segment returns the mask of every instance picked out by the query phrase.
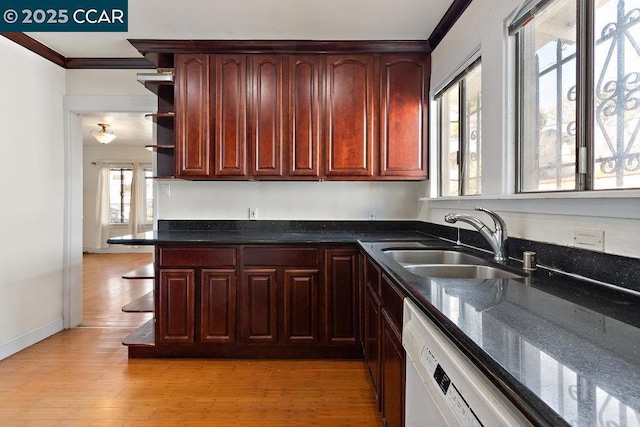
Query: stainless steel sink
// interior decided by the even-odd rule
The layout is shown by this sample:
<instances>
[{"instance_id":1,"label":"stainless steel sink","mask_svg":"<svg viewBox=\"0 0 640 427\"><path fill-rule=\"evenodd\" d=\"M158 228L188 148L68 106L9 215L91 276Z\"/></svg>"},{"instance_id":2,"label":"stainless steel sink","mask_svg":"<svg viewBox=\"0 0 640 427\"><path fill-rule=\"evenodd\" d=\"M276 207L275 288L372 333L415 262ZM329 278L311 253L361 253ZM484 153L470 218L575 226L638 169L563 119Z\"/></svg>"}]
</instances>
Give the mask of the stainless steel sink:
<instances>
[{"instance_id":1,"label":"stainless steel sink","mask_svg":"<svg viewBox=\"0 0 640 427\"><path fill-rule=\"evenodd\" d=\"M470 279L490 279L513 278L521 278L523 276L501 269L486 265L445 264L432 264L430 265L405 265L404 268L408 271L414 274L426 277L435 278Z\"/></svg>"},{"instance_id":2,"label":"stainless steel sink","mask_svg":"<svg viewBox=\"0 0 640 427\"><path fill-rule=\"evenodd\" d=\"M392 249L388 250L382 250L397 262L403 265L424 264L462 264L487 265L487 262L481 258L461 252L452 250L409 250Z\"/></svg>"}]
</instances>

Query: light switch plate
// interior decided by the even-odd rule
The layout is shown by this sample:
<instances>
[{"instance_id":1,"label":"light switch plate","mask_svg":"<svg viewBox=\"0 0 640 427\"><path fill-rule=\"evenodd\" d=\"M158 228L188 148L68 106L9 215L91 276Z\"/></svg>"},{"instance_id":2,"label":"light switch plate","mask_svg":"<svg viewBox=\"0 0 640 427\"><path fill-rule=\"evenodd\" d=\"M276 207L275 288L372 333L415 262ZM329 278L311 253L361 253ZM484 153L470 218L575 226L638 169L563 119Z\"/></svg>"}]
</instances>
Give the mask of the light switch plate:
<instances>
[{"instance_id":1,"label":"light switch plate","mask_svg":"<svg viewBox=\"0 0 640 427\"><path fill-rule=\"evenodd\" d=\"M575 229L574 232L574 247L588 249L590 250L604 252L604 230L597 230L579 229Z\"/></svg>"},{"instance_id":2,"label":"light switch plate","mask_svg":"<svg viewBox=\"0 0 640 427\"><path fill-rule=\"evenodd\" d=\"M160 187L160 193L161 197L170 197L170 192L171 194L170 188L170 184L161 184Z\"/></svg>"}]
</instances>

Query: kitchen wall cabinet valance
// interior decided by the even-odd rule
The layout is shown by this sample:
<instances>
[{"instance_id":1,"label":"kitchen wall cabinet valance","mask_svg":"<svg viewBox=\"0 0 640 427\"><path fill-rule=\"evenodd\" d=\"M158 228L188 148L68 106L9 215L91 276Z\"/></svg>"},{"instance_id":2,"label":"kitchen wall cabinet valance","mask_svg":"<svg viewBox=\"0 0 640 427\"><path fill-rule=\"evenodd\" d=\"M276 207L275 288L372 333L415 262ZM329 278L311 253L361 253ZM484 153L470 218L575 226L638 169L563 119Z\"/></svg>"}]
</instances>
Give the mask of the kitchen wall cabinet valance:
<instances>
[{"instance_id":1,"label":"kitchen wall cabinet valance","mask_svg":"<svg viewBox=\"0 0 640 427\"><path fill-rule=\"evenodd\" d=\"M374 53L332 54L225 53L221 54L175 54L176 85L176 177L188 179L351 180L424 179L427 175L427 99L430 68L429 56L425 54L378 54Z\"/></svg>"}]
</instances>

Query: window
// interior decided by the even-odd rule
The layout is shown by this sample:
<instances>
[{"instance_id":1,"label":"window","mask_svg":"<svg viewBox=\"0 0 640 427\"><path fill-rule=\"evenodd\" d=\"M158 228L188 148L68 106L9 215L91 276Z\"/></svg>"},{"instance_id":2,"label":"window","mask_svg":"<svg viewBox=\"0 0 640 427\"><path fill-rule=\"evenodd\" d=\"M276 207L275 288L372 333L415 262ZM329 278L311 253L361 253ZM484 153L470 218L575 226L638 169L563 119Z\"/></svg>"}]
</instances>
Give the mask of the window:
<instances>
[{"instance_id":1,"label":"window","mask_svg":"<svg viewBox=\"0 0 640 427\"><path fill-rule=\"evenodd\" d=\"M509 31L517 35L518 57L518 88L519 192L640 188L640 8L633 8L634 2L621 0L540 0L529 2L516 18Z\"/></svg>"},{"instance_id":2,"label":"window","mask_svg":"<svg viewBox=\"0 0 640 427\"><path fill-rule=\"evenodd\" d=\"M481 61L477 60L441 91L435 96L438 100L440 128L439 141L441 157L441 187L440 192L442 196L473 195L481 194Z\"/></svg>"},{"instance_id":3,"label":"window","mask_svg":"<svg viewBox=\"0 0 640 427\"><path fill-rule=\"evenodd\" d=\"M133 168L111 168L109 171L109 189L110 211L109 216L111 224L128 224L130 220L132 190ZM151 177L153 176L151 168L144 168L144 213L145 223L151 223L153 220L153 185Z\"/></svg>"}]
</instances>

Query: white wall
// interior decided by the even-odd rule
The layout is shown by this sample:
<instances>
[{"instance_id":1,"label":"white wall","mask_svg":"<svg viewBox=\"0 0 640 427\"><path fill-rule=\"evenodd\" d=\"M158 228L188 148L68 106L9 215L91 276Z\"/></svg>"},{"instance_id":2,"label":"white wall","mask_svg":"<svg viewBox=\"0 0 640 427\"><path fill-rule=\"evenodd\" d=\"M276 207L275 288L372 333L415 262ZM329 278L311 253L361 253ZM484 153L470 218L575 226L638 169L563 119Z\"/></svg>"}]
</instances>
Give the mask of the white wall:
<instances>
[{"instance_id":1,"label":"white wall","mask_svg":"<svg viewBox=\"0 0 640 427\"><path fill-rule=\"evenodd\" d=\"M374 211L377 220L416 219L419 207L418 196L424 193L425 182L270 182L264 181L242 182L185 181L162 181L158 184L170 186L170 197L158 197L158 219L228 219L241 220L248 219L248 208L253 207L258 208L259 219L279 220L284 219L309 220L366 220L370 209Z\"/></svg>"},{"instance_id":2,"label":"white wall","mask_svg":"<svg viewBox=\"0 0 640 427\"><path fill-rule=\"evenodd\" d=\"M512 16L523 0L474 0L451 30L432 54L432 88L436 89L456 72L457 68L479 48L482 56L483 134L482 197L435 199L436 185L423 195L427 199L422 203L419 219L444 224L443 218L446 213L456 211L471 213L474 206L481 206L498 211L504 216L511 236L568 246L574 246L573 238L575 229L605 230L604 252L640 258L640 241L634 237L640 228L640 191L589 192L567 195L548 194L536 195L514 195L515 159L513 47L506 30ZM437 133L434 125L431 140L432 172L437 162Z\"/></svg>"},{"instance_id":3,"label":"white wall","mask_svg":"<svg viewBox=\"0 0 640 427\"><path fill-rule=\"evenodd\" d=\"M118 252L147 252L152 251L153 247L142 247L136 248L119 245L111 245L106 249L96 249L96 203L99 166L93 165L92 162L109 161L138 162L151 164L153 153L140 146L94 145L84 145L83 150L83 251L88 252L113 253ZM115 237L130 234L128 226L113 225L110 229L109 237ZM151 224L148 228L152 228Z\"/></svg>"},{"instance_id":4,"label":"white wall","mask_svg":"<svg viewBox=\"0 0 640 427\"><path fill-rule=\"evenodd\" d=\"M63 325L63 256L65 193L64 183L65 169L63 102L65 87L65 73L63 69L21 47L5 38L0 37L0 56L4 65L0 70L0 82L3 101L0 117L1 141L4 160L0 173L3 184L2 208L0 214L3 243L0 247L2 274L0 278L0 360L62 329Z\"/></svg>"}]
</instances>

